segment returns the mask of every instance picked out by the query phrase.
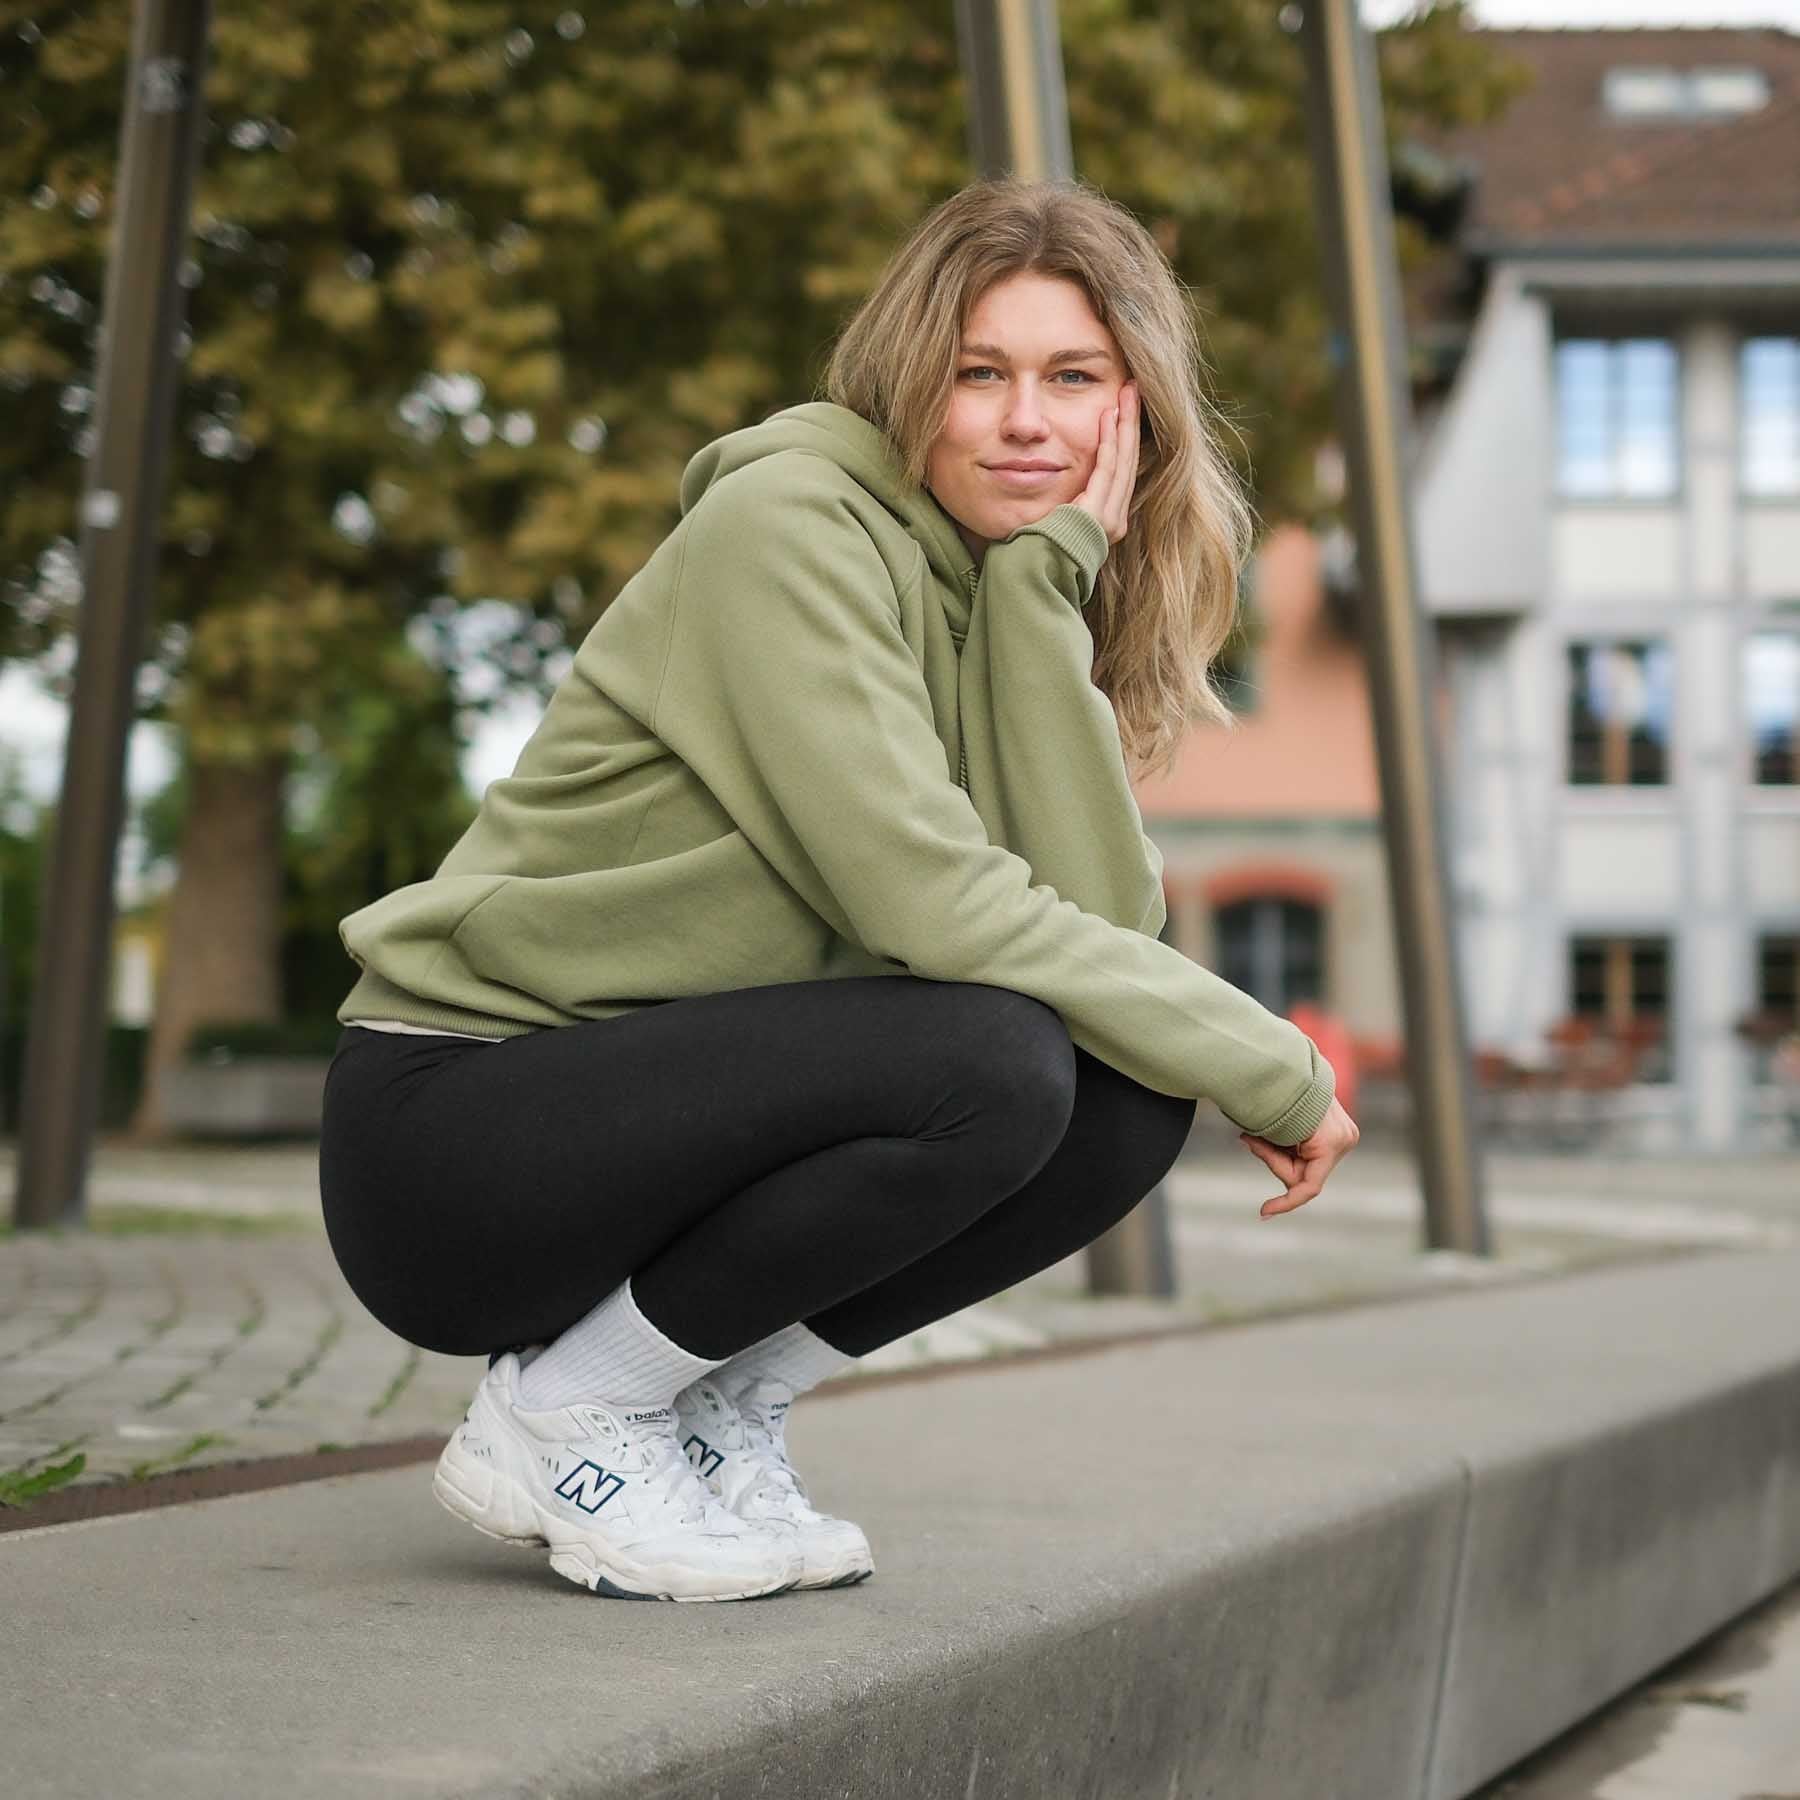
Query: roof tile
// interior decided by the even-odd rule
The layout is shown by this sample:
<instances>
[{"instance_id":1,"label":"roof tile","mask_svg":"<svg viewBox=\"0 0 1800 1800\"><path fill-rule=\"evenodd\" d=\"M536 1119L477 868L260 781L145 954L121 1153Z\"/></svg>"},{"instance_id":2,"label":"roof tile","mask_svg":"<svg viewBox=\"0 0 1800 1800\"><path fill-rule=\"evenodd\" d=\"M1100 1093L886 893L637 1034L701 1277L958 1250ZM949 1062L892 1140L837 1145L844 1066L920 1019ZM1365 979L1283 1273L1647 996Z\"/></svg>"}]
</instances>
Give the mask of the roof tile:
<instances>
[{"instance_id":1,"label":"roof tile","mask_svg":"<svg viewBox=\"0 0 1800 1800\"><path fill-rule=\"evenodd\" d=\"M1498 52L1527 63L1537 79L1498 120L1431 138L1432 147L1472 162L1478 177L1462 230L1471 247L1667 248L1800 246L1800 35L1779 29L1492 30L1480 33ZM1633 65L1677 68L1755 65L1769 78L1770 101L1757 112L1698 120L1618 119L1605 111L1601 89L1608 69Z\"/></svg>"}]
</instances>

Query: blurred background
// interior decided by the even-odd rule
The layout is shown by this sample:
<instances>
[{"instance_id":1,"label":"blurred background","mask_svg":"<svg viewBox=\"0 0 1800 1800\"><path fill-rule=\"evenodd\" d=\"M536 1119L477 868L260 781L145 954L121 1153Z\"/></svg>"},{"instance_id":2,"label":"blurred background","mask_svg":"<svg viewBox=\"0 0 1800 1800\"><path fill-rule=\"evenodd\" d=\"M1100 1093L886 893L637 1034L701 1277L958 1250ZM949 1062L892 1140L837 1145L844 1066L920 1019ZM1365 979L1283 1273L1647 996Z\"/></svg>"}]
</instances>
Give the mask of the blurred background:
<instances>
[{"instance_id":1,"label":"blurred background","mask_svg":"<svg viewBox=\"0 0 1800 1800\"><path fill-rule=\"evenodd\" d=\"M581 635L675 521L678 471L706 439L809 396L831 333L909 224L970 176L952 6L633 0L604 9L310 0L231 9L214 22L150 660L138 673L101 1126L118 1141L305 1133L350 979L335 922L381 892L428 875L522 742ZM1496 1142L1580 1154L1775 1151L1800 1143L1800 25L1793 7L1602 4L1449 4L1372 6L1398 232L1415 430L1407 451L1422 602L1435 632L1448 865L1482 1118ZM1067 0L1057 9L1077 169L1144 220L1194 293L1233 450L1264 527L1225 669L1239 728L1195 731L1177 768L1138 792L1165 859L1174 942L1317 1035L1365 1129L1403 1141L1409 1110L1355 551L1346 516L1298 45L1280 6ZM130 23L127 4L0 5L0 768L0 1130L15 1133L48 827L54 811L81 585L76 538Z\"/></svg>"},{"instance_id":2,"label":"blurred background","mask_svg":"<svg viewBox=\"0 0 1800 1800\"><path fill-rule=\"evenodd\" d=\"M1778 1336L1800 1224L1800 0L1368 0L1365 42L1332 0L655 0L241 0L211 17L190 217L146 656L137 664L115 916L102 932L59 910L56 948L109 943L93 1207L57 1209L88 1148L68 1108L33 1230L0 1217L0 1530L435 1458L482 1362L427 1354L378 1327L344 1286L319 1223L316 1123L350 965L337 921L390 889L429 877L522 745L584 634L677 521L680 471L706 441L810 397L834 332L918 217L988 164L975 123L1019 102L1006 150L1072 150L1073 169L1143 220L1192 294L1230 454L1255 495L1260 533L1221 670L1236 729L1201 728L1137 798L1164 858L1171 943L1301 1024L1327 1053L1364 1141L1316 1203L1275 1225L1254 1216L1274 1183L1210 1106L1165 1184L1089 1252L859 1360L852 1377L1386 1301L1671 1257L1709 1300L1615 1323L1657 1270L1573 1287L1591 1317L1564 1348L1570 1388L1525 1394L1578 1449L1524 1486L1504 1582L1557 1606L1477 1710L1503 1722L1493 1769L1793 1573L1776 1384L1750 1385L1720 1315ZM95 457L103 301L145 325L156 297L110 288L133 0L0 0L0 1190L33 1199L20 1107L83 601L83 532L124 432ZM1462 1320L1546 1316L1500 1294L1492 1306L1395 1308L1405 1382L1434 1375ZM1344 218L1394 220L1378 310L1345 303ZM1369 1417L1437 1416L1398 1376L1311 1444L1326 1483ZM1769 1671L1751 1723L1788 1728L1800 1593L1787 1588L1787 1659L1733 1650ZM1589 1404L1644 1349L1672 1352L1680 1381ZM1521 1706L1517 1691L1578 1666L1577 1701ZM1476 1442L1507 1372L1455 1394ZM1387 172L1343 167L1362 118L1385 140ZM176 1616L169 1570L144 1557L157 1634ZM166 125L180 77L163 65L138 90ZM1725 1791L1713 1747L1701 1780L1666 1776L1656 1793ZM89 575L95 617L120 600L117 562ZM1767 1756L1730 1791L1794 1786ZM1005 10L1015 82L995 81L994 29ZM1653 1634L1649 1599L1702 1595ZM1392 357L1396 424L1369 426ZM58 1036L69 978L40 988ZM1328 13L1343 77L1319 78Z\"/></svg>"}]
</instances>

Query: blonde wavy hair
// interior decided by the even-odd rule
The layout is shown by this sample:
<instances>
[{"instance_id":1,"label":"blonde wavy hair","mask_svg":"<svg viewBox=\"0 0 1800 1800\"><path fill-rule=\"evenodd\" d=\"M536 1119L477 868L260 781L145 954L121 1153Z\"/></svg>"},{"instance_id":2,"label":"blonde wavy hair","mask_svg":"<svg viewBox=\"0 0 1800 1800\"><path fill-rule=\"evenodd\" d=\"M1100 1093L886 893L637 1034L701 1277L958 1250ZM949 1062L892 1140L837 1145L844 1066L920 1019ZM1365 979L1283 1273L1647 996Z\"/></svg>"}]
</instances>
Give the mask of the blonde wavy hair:
<instances>
[{"instance_id":1,"label":"blonde wavy hair","mask_svg":"<svg viewBox=\"0 0 1800 1800\"><path fill-rule=\"evenodd\" d=\"M1196 721L1229 726L1234 720L1209 671L1235 623L1240 575L1251 549L1256 521L1248 498L1213 432L1218 414L1202 392L1206 369L1188 292L1151 236L1130 213L1081 181L1030 181L1004 175L971 183L934 207L899 245L871 291L838 332L815 397L845 406L873 422L892 439L910 479L924 486L930 448L947 418L964 327L975 305L993 283L1026 272L1076 281L1118 343L1140 395L1139 471L1126 534L1109 552L1085 615L1096 643L1091 678L1114 706L1124 751L1139 773L1163 773L1173 762L1186 732Z\"/></svg>"}]
</instances>

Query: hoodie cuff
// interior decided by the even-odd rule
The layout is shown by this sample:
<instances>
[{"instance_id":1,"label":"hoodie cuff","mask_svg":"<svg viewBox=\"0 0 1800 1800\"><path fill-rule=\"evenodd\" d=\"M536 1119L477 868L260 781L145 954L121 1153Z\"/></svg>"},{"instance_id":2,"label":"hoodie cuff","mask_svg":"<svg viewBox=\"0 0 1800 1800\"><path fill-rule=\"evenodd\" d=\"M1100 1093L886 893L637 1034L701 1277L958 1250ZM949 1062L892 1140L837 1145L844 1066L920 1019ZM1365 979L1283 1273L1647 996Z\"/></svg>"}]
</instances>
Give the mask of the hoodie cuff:
<instances>
[{"instance_id":1,"label":"hoodie cuff","mask_svg":"<svg viewBox=\"0 0 1800 1800\"><path fill-rule=\"evenodd\" d=\"M1312 1135L1330 1110L1335 1096L1335 1070L1311 1039L1306 1039L1311 1067L1309 1086L1288 1109L1269 1125L1259 1128L1234 1120L1243 1129L1284 1147L1293 1147Z\"/></svg>"},{"instance_id":2,"label":"hoodie cuff","mask_svg":"<svg viewBox=\"0 0 1800 1800\"><path fill-rule=\"evenodd\" d=\"M1083 575L1084 608L1092 596L1099 571L1111 547L1105 529L1091 513L1071 502L1058 505L1041 519L1020 527L1004 541L1008 542L1029 532L1043 535L1063 549L1077 564Z\"/></svg>"}]
</instances>

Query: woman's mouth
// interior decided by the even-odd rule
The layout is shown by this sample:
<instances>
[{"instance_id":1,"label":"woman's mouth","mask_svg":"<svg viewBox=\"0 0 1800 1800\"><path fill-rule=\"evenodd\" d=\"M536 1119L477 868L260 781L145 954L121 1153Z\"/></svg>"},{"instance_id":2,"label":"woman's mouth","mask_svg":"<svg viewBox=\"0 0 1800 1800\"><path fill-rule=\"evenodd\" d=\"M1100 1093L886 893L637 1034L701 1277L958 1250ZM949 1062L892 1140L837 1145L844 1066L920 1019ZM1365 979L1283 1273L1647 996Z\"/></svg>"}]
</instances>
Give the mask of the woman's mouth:
<instances>
[{"instance_id":1,"label":"woman's mouth","mask_svg":"<svg viewBox=\"0 0 1800 1800\"><path fill-rule=\"evenodd\" d=\"M987 472L1004 486L1022 490L1036 488L1054 480L1062 471L1056 468L1021 469L1001 466L985 465Z\"/></svg>"}]
</instances>

